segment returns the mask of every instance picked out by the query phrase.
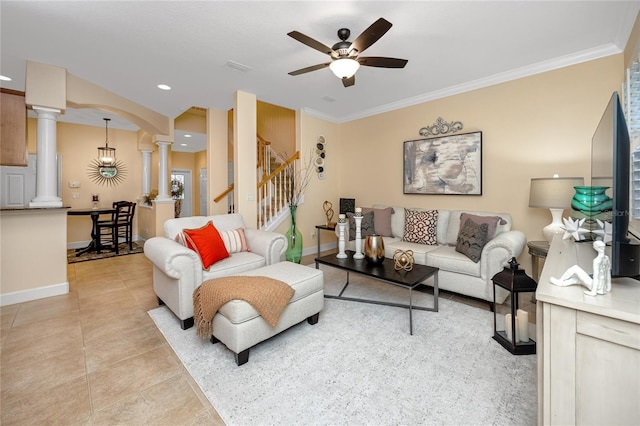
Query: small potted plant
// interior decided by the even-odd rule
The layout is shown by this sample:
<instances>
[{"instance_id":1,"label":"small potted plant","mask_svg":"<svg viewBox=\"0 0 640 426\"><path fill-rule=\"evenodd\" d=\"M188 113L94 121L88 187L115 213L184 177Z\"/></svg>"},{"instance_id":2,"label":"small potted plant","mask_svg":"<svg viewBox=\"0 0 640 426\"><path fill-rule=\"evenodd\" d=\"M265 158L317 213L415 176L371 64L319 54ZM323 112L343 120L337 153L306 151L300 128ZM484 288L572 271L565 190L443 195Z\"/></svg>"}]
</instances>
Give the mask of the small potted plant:
<instances>
[{"instance_id":1,"label":"small potted plant","mask_svg":"<svg viewBox=\"0 0 640 426\"><path fill-rule=\"evenodd\" d=\"M176 179L172 179L171 184L171 195L173 200L175 200L175 218L180 218L182 201L184 196L184 184Z\"/></svg>"}]
</instances>

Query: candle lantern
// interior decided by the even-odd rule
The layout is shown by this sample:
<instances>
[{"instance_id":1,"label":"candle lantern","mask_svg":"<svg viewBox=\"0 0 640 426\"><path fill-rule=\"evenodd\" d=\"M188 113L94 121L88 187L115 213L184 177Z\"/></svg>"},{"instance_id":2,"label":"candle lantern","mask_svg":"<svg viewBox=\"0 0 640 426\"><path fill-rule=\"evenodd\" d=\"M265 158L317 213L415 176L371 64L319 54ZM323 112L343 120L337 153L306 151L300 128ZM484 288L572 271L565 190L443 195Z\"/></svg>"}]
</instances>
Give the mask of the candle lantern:
<instances>
[{"instance_id":1,"label":"candle lantern","mask_svg":"<svg viewBox=\"0 0 640 426\"><path fill-rule=\"evenodd\" d=\"M526 275L525 271L520 268L514 256L509 262L509 266L504 268L502 271L493 276L494 306L494 334L493 338L514 355L527 355L536 353L536 342L530 338L528 324L528 312L518 308L518 294L528 292L535 292L537 285L536 281ZM504 330L498 330L496 308L496 285L510 292L511 312L505 315Z\"/></svg>"}]
</instances>

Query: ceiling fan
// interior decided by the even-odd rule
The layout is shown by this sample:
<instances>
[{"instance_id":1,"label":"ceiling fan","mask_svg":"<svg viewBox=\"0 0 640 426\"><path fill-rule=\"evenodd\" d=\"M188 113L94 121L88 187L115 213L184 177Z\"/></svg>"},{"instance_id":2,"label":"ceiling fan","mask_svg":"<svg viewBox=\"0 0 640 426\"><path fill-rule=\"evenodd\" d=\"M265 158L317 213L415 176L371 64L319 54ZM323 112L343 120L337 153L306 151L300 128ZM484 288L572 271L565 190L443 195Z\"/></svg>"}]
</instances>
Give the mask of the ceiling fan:
<instances>
[{"instance_id":1,"label":"ceiling fan","mask_svg":"<svg viewBox=\"0 0 640 426\"><path fill-rule=\"evenodd\" d=\"M350 30L346 28L339 29L337 34L341 41L329 47L297 31L289 32L289 36L306 45L330 56L332 61L311 66L287 73L294 76L329 67L337 77L342 79L344 87L354 86L355 80L355 73L361 65L365 66L387 68L403 68L409 60L386 57L358 57L362 52L376 42L391 28L392 24L383 18L380 18L367 28L352 42L347 41L350 35Z\"/></svg>"}]
</instances>

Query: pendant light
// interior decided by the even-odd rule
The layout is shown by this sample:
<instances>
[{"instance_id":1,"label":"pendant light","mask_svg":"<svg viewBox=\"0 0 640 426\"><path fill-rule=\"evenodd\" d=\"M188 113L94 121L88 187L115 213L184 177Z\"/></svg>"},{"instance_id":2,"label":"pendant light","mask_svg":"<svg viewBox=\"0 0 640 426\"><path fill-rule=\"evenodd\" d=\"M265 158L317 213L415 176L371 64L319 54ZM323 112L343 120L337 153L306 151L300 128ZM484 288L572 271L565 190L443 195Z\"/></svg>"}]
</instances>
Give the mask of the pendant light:
<instances>
[{"instance_id":1,"label":"pendant light","mask_svg":"<svg viewBox=\"0 0 640 426\"><path fill-rule=\"evenodd\" d=\"M105 121L105 130L106 138L104 147L98 147L98 159L102 167L113 167L116 161L116 157L115 148L109 147L108 132L108 124L111 119L109 118L103 118Z\"/></svg>"}]
</instances>

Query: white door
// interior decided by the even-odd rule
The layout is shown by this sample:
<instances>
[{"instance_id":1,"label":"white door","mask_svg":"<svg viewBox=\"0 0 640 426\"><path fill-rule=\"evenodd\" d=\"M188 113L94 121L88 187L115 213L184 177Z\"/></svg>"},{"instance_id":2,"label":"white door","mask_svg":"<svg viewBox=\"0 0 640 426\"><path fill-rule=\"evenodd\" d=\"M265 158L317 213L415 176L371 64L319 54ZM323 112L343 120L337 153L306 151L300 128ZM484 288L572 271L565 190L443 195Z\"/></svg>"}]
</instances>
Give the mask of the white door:
<instances>
[{"instance_id":1,"label":"white door","mask_svg":"<svg viewBox=\"0 0 640 426\"><path fill-rule=\"evenodd\" d=\"M172 169L171 174L171 180L177 180L184 185L184 191L181 197L182 203L180 217L188 217L192 216L192 175L191 170L183 169Z\"/></svg>"},{"instance_id":2,"label":"white door","mask_svg":"<svg viewBox=\"0 0 640 426\"><path fill-rule=\"evenodd\" d=\"M201 168L200 171L199 182L200 180L200 215L205 217L208 213L208 206L207 183L207 168Z\"/></svg>"}]
</instances>

